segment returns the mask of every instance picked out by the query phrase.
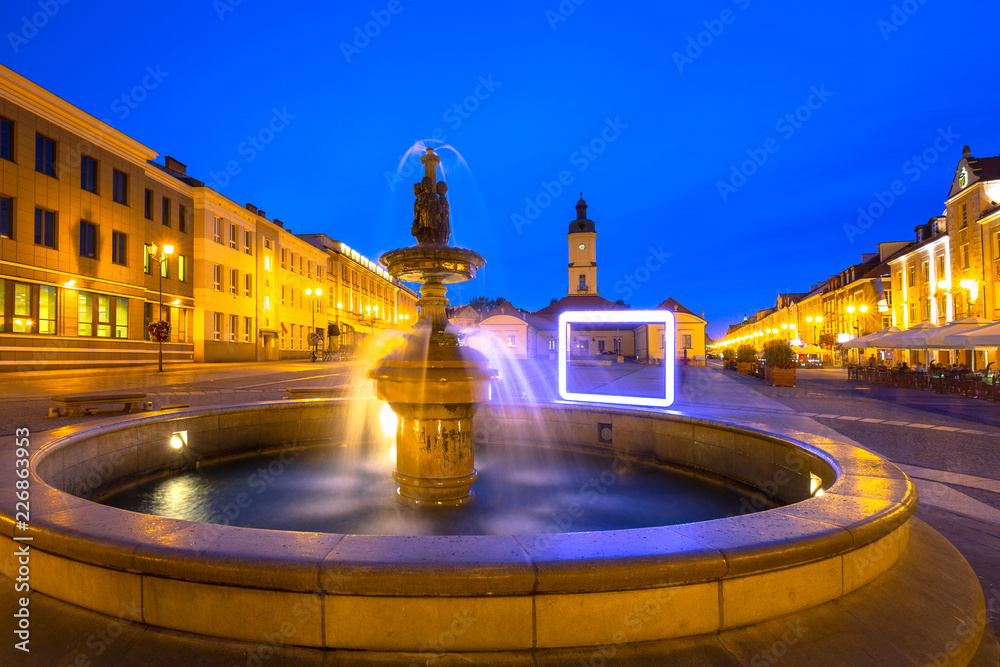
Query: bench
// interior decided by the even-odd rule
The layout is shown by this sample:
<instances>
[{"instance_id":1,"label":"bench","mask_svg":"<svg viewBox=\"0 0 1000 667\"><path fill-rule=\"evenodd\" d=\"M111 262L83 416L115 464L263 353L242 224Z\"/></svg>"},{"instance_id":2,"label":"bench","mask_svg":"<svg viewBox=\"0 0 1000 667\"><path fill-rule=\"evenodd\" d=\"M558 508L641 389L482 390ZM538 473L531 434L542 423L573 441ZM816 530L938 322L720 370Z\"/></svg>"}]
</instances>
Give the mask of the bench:
<instances>
[{"instance_id":1,"label":"bench","mask_svg":"<svg viewBox=\"0 0 1000 667\"><path fill-rule=\"evenodd\" d=\"M302 387L298 388L285 388L291 399L328 398L338 398L347 396L348 388L344 387Z\"/></svg>"},{"instance_id":2,"label":"bench","mask_svg":"<svg viewBox=\"0 0 1000 667\"><path fill-rule=\"evenodd\" d=\"M50 416L75 416L80 414L83 406L105 405L123 403L126 413L144 409L146 394L138 393L136 394L115 394L54 396L50 399L60 407L50 409ZM89 408L86 413L90 414L92 412Z\"/></svg>"}]
</instances>

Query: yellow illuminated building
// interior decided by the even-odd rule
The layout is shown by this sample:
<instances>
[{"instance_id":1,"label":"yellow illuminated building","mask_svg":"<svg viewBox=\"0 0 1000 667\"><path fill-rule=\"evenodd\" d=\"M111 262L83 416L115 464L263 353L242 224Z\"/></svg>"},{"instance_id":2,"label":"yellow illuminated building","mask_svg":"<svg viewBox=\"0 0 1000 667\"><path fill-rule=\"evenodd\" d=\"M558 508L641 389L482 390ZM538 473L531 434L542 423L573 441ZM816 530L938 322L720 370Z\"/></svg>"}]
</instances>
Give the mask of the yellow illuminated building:
<instances>
[{"instance_id":1,"label":"yellow illuminated building","mask_svg":"<svg viewBox=\"0 0 1000 667\"><path fill-rule=\"evenodd\" d=\"M164 362L258 361L309 357L309 334L316 331L318 349L351 345L370 333L391 328L409 328L416 315L416 294L345 244L321 235L294 235L251 204L241 206L188 175L184 164L168 155L160 165L153 151L1 65L0 69L0 371L156 363L159 345L149 340L148 324L161 319L169 321L173 335L163 346Z\"/></svg>"}]
</instances>

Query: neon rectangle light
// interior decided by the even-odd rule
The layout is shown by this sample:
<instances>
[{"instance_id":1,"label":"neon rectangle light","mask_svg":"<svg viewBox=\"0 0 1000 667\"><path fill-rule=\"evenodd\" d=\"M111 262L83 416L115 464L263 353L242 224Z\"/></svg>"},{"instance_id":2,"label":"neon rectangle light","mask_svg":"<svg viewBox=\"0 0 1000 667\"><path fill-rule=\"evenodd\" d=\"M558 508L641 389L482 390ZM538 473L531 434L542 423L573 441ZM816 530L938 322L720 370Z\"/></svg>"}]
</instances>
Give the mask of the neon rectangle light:
<instances>
[{"instance_id":1,"label":"neon rectangle light","mask_svg":"<svg viewBox=\"0 0 1000 667\"><path fill-rule=\"evenodd\" d=\"M674 402L675 346L675 319L672 312L665 310L610 310L608 311L578 311L564 312L559 316L558 331L558 376L560 396L566 400L586 402L622 404L653 407L669 407ZM664 328L664 374L663 397L641 397L625 395L576 393L567 391L568 340L567 336L571 325L586 324L630 324L636 327L642 324L662 324ZM647 344L651 337L647 334Z\"/></svg>"}]
</instances>

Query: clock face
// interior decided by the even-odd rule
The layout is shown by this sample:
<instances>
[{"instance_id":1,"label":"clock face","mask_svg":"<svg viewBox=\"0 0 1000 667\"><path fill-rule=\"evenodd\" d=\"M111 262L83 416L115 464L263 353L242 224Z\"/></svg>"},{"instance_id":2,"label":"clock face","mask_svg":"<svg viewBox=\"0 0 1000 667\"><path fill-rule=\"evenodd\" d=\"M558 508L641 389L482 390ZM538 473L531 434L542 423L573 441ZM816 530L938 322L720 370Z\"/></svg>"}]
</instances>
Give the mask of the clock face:
<instances>
[{"instance_id":1,"label":"clock face","mask_svg":"<svg viewBox=\"0 0 1000 667\"><path fill-rule=\"evenodd\" d=\"M586 249L586 245L585 243L581 243L578 245L578 249L582 251Z\"/></svg>"},{"instance_id":2,"label":"clock face","mask_svg":"<svg viewBox=\"0 0 1000 667\"><path fill-rule=\"evenodd\" d=\"M960 188L964 188L967 183L967 171L965 167L963 167L959 174L958 183Z\"/></svg>"}]
</instances>

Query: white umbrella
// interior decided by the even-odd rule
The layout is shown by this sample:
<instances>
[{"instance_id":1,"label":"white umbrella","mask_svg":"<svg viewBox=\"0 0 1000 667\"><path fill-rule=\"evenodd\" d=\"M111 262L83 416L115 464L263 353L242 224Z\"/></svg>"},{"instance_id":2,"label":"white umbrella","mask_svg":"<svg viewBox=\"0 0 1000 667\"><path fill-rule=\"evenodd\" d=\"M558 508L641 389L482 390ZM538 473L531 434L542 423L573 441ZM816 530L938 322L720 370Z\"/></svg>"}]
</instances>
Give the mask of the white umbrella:
<instances>
[{"instance_id":1,"label":"white umbrella","mask_svg":"<svg viewBox=\"0 0 1000 667\"><path fill-rule=\"evenodd\" d=\"M874 344L882 338L890 334L899 333L903 331L897 327L892 326L868 335L853 339L841 346L844 348L878 348L882 346Z\"/></svg>"},{"instance_id":2,"label":"white umbrella","mask_svg":"<svg viewBox=\"0 0 1000 667\"><path fill-rule=\"evenodd\" d=\"M966 346L979 347L995 347L1000 346L1000 323L994 323L989 325L976 328L957 335L964 338Z\"/></svg>"},{"instance_id":3,"label":"white umbrella","mask_svg":"<svg viewBox=\"0 0 1000 667\"><path fill-rule=\"evenodd\" d=\"M937 329L938 325L927 322L923 322L915 325L905 330L886 335L878 340L875 346L878 348L899 349L922 349L927 347L925 340L932 330Z\"/></svg>"},{"instance_id":4,"label":"white umbrella","mask_svg":"<svg viewBox=\"0 0 1000 667\"><path fill-rule=\"evenodd\" d=\"M967 335L985 327L983 325L990 325L991 321L978 317L967 317L950 323L937 329L926 338L926 343L929 348L938 349L959 349L972 347L972 343L967 341Z\"/></svg>"}]
</instances>

